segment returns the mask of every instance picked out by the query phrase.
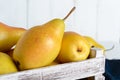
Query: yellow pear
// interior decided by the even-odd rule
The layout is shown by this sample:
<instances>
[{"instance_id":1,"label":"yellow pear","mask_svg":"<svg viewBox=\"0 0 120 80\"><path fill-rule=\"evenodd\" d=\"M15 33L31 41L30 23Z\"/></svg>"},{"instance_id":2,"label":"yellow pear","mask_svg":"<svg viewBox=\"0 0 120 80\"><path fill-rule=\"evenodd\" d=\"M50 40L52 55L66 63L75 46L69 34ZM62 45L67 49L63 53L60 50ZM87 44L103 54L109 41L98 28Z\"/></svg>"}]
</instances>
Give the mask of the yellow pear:
<instances>
[{"instance_id":1,"label":"yellow pear","mask_svg":"<svg viewBox=\"0 0 120 80\"><path fill-rule=\"evenodd\" d=\"M18 65L19 69L22 70L37 68L38 68L49 65L51 63L55 60L59 53L61 46L63 36L64 32L65 26L64 20L75 10L75 7L73 7L67 16L63 19L56 18L52 20L51 20L46 23L42 25L35 26L26 31L26 33L21 37L19 41L18 41L13 53L13 58Z\"/></svg>"},{"instance_id":2,"label":"yellow pear","mask_svg":"<svg viewBox=\"0 0 120 80\"><path fill-rule=\"evenodd\" d=\"M58 61L53 61L53 62L47 65L48 66L52 66L60 64Z\"/></svg>"},{"instance_id":3,"label":"yellow pear","mask_svg":"<svg viewBox=\"0 0 120 80\"><path fill-rule=\"evenodd\" d=\"M17 69L15 65L10 56L5 53L0 52L0 75L3 74L11 73L16 72L17 72Z\"/></svg>"},{"instance_id":4,"label":"yellow pear","mask_svg":"<svg viewBox=\"0 0 120 80\"><path fill-rule=\"evenodd\" d=\"M20 70L30 69L35 68L42 67L47 65L54 61L54 60L57 56L59 53L61 46L61 44L64 32L65 25L63 20L61 19L54 19L42 25L36 26L33 27L26 31L26 32L20 39L17 44L13 53L13 57L14 59L19 65Z\"/></svg>"},{"instance_id":5,"label":"yellow pear","mask_svg":"<svg viewBox=\"0 0 120 80\"><path fill-rule=\"evenodd\" d=\"M87 40L82 36L79 34L75 32L69 31L68 31L64 33L62 44L60 52L57 58L58 61L63 62L61 63L68 62L79 61L87 59L88 56L90 51L90 47Z\"/></svg>"},{"instance_id":6,"label":"yellow pear","mask_svg":"<svg viewBox=\"0 0 120 80\"><path fill-rule=\"evenodd\" d=\"M103 50L103 53L105 51L105 47L100 44L91 37L89 36L84 36L84 38L88 41L90 46L93 47L99 48Z\"/></svg>"},{"instance_id":7,"label":"yellow pear","mask_svg":"<svg viewBox=\"0 0 120 80\"><path fill-rule=\"evenodd\" d=\"M14 48L13 48L8 51L4 53L8 54L13 60L13 54Z\"/></svg>"},{"instance_id":8,"label":"yellow pear","mask_svg":"<svg viewBox=\"0 0 120 80\"><path fill-rule=\"evenodd\" d=\"M5 24L1 22L0 23L0 50L1 52L5 52L9 50L16 44L19 39L23 34L26 30L23 28L12 27Z\"/></svg>"}]
</instances>

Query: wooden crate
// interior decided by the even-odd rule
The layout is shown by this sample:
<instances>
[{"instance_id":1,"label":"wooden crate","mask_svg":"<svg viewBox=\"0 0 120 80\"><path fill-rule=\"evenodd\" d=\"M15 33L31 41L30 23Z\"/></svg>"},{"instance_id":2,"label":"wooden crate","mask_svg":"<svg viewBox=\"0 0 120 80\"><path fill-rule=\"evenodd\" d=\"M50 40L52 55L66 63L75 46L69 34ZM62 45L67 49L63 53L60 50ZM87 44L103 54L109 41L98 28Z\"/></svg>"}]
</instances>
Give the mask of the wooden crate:
<instances>
[{"instance_id":1,"label":"wooden crate","mask_svg":"<svg viewBox=\"0 0 120 80\"><path fill-rule=\"evenodd\" d=\"M105 68L105 57L104 57L101 49L92 48L91 50L92 54L96 54L96 57L88 59L83 61L75 62L67 63L51 66L35 69L30 70L22 71L15 73L3 75L0 75L0 80L73 80L80 79L80 80L84 78L94 76L94 80L104 80L104 76L101 75L103 74L105 70L104 66Z\"/></svg>"}]
</instances>

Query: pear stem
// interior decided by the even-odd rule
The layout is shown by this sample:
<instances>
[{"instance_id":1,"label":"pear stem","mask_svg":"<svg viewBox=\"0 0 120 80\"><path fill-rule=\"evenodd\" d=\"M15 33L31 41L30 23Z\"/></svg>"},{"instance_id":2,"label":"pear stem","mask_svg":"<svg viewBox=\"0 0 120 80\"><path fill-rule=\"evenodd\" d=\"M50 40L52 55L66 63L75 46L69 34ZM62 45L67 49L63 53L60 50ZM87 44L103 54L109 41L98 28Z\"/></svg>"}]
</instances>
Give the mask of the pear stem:
<instances>
[{"instance_id":1,"label":"pear stem","mask_svg":"<svg viewBox=\"0 0 120 80\"><path fill-rule=\"evenodd\" d=\"M75 9L77 7L74 6L70 11L63 19L65 21Z\"/></svg>"}]
</instances>

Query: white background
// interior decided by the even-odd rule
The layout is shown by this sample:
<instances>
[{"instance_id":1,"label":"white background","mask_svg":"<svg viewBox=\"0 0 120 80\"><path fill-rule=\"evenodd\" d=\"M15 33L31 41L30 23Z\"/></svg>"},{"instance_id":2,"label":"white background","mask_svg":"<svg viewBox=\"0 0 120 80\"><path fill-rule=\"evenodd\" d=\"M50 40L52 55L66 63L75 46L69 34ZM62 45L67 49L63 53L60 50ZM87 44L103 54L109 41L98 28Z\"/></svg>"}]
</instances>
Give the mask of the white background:
<instances>
[{"instance_id":1,"label":"white background","mask_svg":"<svg viewBox=\"0 0 120 80\"><path fill-rule=\"evenodd\" d=\"M12 26L18 27L22 27L28 29L33 26L42 24L54 18L63 18L70 10L73 6L76 6L76 9L70 17L65 21L66 25L66 31L70 30L75 31L81 34L82 35L87 35L92 37L98 41L101 42L106 43L110 43L108 44L102 44L105 45L107 47L111 44L115 44L115 49L109 52L107 56L110 58L120 58L120 45L119 47L120 41L120 0L0 0L0 21Z\"/></svg>"}]
</instances>

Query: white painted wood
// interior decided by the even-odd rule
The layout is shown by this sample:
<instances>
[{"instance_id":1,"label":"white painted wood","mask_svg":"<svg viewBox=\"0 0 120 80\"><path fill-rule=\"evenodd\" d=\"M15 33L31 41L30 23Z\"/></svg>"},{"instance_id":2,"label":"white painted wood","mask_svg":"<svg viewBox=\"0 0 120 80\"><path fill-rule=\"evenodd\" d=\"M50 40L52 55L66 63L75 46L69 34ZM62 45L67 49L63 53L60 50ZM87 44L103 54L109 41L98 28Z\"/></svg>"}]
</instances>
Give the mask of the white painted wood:
<instances>
[{"instance_id":1,"label":"white painted wood","mask_svg":"<svg viewBox=\"0 0 120 80\"><path fill-rule=\"evenodd\" d=\"M8 25L14 26L17 27L25 27L26 29L26 1L28 0L0 0L0 21Z\"/></svg>"},{"instance_id":2,"label":"white painted wood","mask_svg":"<svg viewBox=\"0 0 120 80\"><path fill-rule=\"evenodd\" d=\"M97 37L98 35L98 40L103 41L108 41L119 42L120 34L120 0L99 0L99 7L98 20L97 29L98 27L97 32L98 30L98 34Z\"/></svg>"},{"instance_id":3,"label":"white painted wood","mask_svg":"<svg viewBox=\"0 0 120 80\"><path fill-rule=\"evenodd\" d=\"M96 55L98 55L97 57L89 59L82 61L76 62L66 63L52 66L46 67L35 69L23 71L11 74L4 75L0 75L0 80L71 80L80 79L93 76L96 76L96 79L94 80L104 80L104 77L97 77L97 75L101 75L103 74L105 69L104 70L105 64L105 59L101 50L99 49L90 49L96 52Z\"/></svg>"},{"instance_id":4,"label":"white painted wood","mask_svg":"<svg viewBox=\"0 0 120 80\"><path fill-rule=\"evenodd\" d=\"M43 0L45 1L41 0L29 0L29 1L28 5L29 3L28 17L28 21L29 27L31 27L35 25L40 25L45 23L50 20L54 18L62 18L60 19L64 18L64 17L69 11L73 6L73 1L71 0Z\"/></svg>"},{"instance_id":5,"label":"white painted wood","mask_svg":"<svg viewBox=\"0 0 120 80\"><path fill-rule=\"evenodd\" d=\"M76 6L77 8L75 13L75 17L76 23L75 21L76 25L75 23L76 26L70 29L76 31L83 35L87 35L92 37L96 39L96 22L97 10L96 12L97 8L97 0L76 0Z\"/></svg>"},{"instance_id":6,"label":"white painted wood","mask_svg":"<svg viewBox=\"0 0 120 80\"><path fill-rule=\"evenodd\" d=\"M28 24L29 28L34 26L37 25L41 25L50 20L51 14L51 9L50 0L29 0L28 5Z\"/></svg>"},{"instance_id":7,"label":"white painted wood","mask_svg":"<svg viewBox=\"0 0 120 80\"><path fill-rule=\"evenodd\" d=\"M95 80L105 80L105 78L102 74L99 74L95 75Z\"/></svg>"},{"instance_id":8,"label":"white painted wood","mask_svg":"<svg viewBox=\"0 0 120 80\"><path fill-rule=\"evenodd\" d=\"M52 10L51 8L51 14L52 18L59 18L63 19L68 13L72 8L74 5L74 0L52 0L51 2L51 6ZM65 30L67 30L75 28L75 10L65 21L66 26Z\"/></svg>"}]
</instances>

